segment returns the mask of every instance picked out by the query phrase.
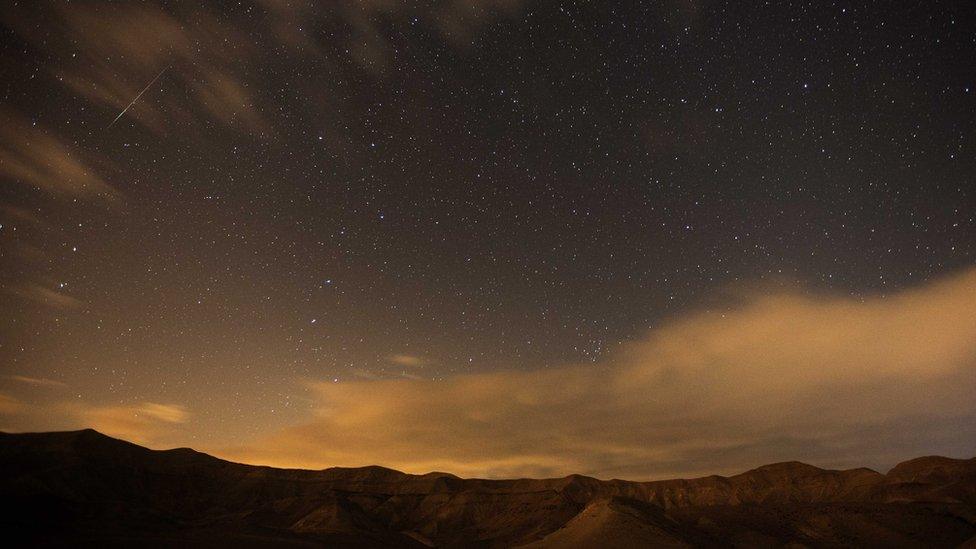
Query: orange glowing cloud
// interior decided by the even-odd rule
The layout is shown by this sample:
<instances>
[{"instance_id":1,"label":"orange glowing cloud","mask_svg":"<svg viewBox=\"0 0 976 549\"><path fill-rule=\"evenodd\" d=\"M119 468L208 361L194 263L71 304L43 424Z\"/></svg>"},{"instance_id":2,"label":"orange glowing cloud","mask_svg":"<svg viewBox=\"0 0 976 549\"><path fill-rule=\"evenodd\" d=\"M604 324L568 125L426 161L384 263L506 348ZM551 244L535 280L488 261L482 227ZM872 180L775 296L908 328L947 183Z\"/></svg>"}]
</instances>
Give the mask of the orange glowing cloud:
<instances>
[{"instance_id":1,"label":"orange glowing cloud","mask_svg":"<svg viewBox=\"0 0 976 549\"><path fill-rule=\"evenodd\" d=\"M146 402L144 403L121 406L87 407L77 410L77 414L82 423L106 434L142 444L152 444L174 431L173 424L185 423L189 417L187 410L180 405Z\"/></svg>"},{"instance_id":2,"label":"orange glowing cloud","mask_svg":"<svg viewBox=\"0 0 976 549\"><path fill-rule=\"evenodd\" d=\"M605 364L452 376L442 381L395 379L311 383L318 404L314 417L241 447L218 452L227 457L253 462L302 467L355 466L376 463L412 472L444 470L471 477L549 476L577 473L638 479L727 472L777 460L798 459L832 467L867 462L883 467L908 456L935 451L970 455L976 450L976 308L976 269L957 276L898 294L859 299L788 292L747 296L740 305L725 313L696 312L657 328L638 341L624 345Z\"/></svg>"}]
</instances>

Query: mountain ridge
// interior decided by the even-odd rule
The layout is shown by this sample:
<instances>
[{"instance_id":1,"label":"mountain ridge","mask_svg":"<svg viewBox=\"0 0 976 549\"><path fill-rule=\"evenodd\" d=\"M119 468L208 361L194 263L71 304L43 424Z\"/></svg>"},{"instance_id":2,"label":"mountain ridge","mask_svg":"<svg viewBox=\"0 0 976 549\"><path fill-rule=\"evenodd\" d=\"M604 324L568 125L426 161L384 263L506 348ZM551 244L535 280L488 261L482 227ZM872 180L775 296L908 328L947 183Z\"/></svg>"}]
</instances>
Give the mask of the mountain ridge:
<instances>
[{"instance_id":1,"label":"mountain ridge","mask_svg":"<svg viewBox=\"0 0 976 549\"><path fill-rule=\"evenodd\" d=\"M601 480L579 474L547 479L469 479L438 471L417 476L376 465L356 468L285 469L229 462L189 448L153 450L88 429L48 433L0 434L0 496L17 503L15 512L0 518L11 531L19 532L25 545L71 543L83 539L99 545L179 542L184 545L391 546L569 547L590 545L597 540L621 547L656 545L693 546L723 545L726 540L739 540L745 545L864 543L885 539L896 545L957 545L976 535L976 460L927 456L902 462L883 474L866 468L832 470L792 461L764 465L735 475L652 481Z\"/></svg>"}]
</instances>

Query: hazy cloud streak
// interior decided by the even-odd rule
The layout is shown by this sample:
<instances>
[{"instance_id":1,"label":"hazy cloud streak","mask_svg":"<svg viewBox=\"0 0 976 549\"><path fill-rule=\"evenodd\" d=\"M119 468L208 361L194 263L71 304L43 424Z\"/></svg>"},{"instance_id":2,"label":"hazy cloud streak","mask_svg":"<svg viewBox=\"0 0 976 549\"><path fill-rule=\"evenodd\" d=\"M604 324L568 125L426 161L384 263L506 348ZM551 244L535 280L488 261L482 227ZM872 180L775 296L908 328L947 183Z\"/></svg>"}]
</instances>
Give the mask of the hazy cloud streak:
<instances>
[{"instance_id":1,"label":"hazy cloud streak","mask_svg":"<svg viewBox=\"0 0 976 549\"><path fill-rule=\"evenodd\" d=\"M63 382L45 378L40 378L18 375L10 375L9 378L16 381L30 385L42 387L60 388L68 386Z\"/></svg>"},{"instance_id":2,"label":"hazy cloud streak","mask_svg":"<svg viewBox=\"0 0 976 549\"><path fill-rule=\"evenodd\" d=\"M87 196L98 195L109 199L116 195L115 189L106 181L82 158L81 153L36 123L31 122L16 113L0 110L0 175L59 196Z\"/></svg>"}]
</instances>

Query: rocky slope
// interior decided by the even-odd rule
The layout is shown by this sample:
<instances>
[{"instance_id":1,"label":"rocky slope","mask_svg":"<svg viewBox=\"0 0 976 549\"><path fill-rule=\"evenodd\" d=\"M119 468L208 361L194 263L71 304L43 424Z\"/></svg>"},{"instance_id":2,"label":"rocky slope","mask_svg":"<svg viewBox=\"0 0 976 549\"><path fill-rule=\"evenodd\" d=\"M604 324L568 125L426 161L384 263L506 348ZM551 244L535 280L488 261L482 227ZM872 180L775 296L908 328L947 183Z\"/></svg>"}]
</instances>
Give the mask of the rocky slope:
<instances>
[{"instance_id":1,"label":"rocky slope","mask_svg":"<svg viewBox=\"0 0 976 549\"><path fill-rule=\"evenodd\" d=\"M825 545L958 546L976 539L976 459L921 458L902 463L886 474L864 469L833 471L794 462L769 465L734 476L651 482L605 481L576 475L557 479L482 480L461 478L445 473L410 475L379 467L288 470L235 464L187 449L155 451L86 430L73 432L0 435L0 495L7 504L0 523L16 545L165 546L211 546L470 547L639 547Z\"/></svg>"}]
</instances>

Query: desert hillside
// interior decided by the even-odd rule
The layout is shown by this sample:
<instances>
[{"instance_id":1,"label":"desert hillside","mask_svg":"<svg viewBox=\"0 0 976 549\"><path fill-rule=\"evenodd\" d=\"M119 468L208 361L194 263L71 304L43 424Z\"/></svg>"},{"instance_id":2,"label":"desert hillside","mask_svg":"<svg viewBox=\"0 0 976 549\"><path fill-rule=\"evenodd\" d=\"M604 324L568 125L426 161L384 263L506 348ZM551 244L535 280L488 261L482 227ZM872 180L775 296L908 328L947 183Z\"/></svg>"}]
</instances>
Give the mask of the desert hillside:
<instances>
[{"instance_id":1,"label":"desert hillside","mask_svg":"<svg viewBox=\"0 0 976 549\"><path fill-rule=\"evenodd\" d=\"M447 473L411 475L380 467L287 470L231 463L188 449L154 451L91 431L0 435L0 494L9 505L0 522L20 546L184 546L479 547L639 547L827 545L956 547L976 537L976 461L929 456L904 462L885 474L866 469L826 470L796 462L768 465L734 476L648 482L606 481L575 475L563 478L502 480L462 479Z\"/></svg>"}]
</instances>

